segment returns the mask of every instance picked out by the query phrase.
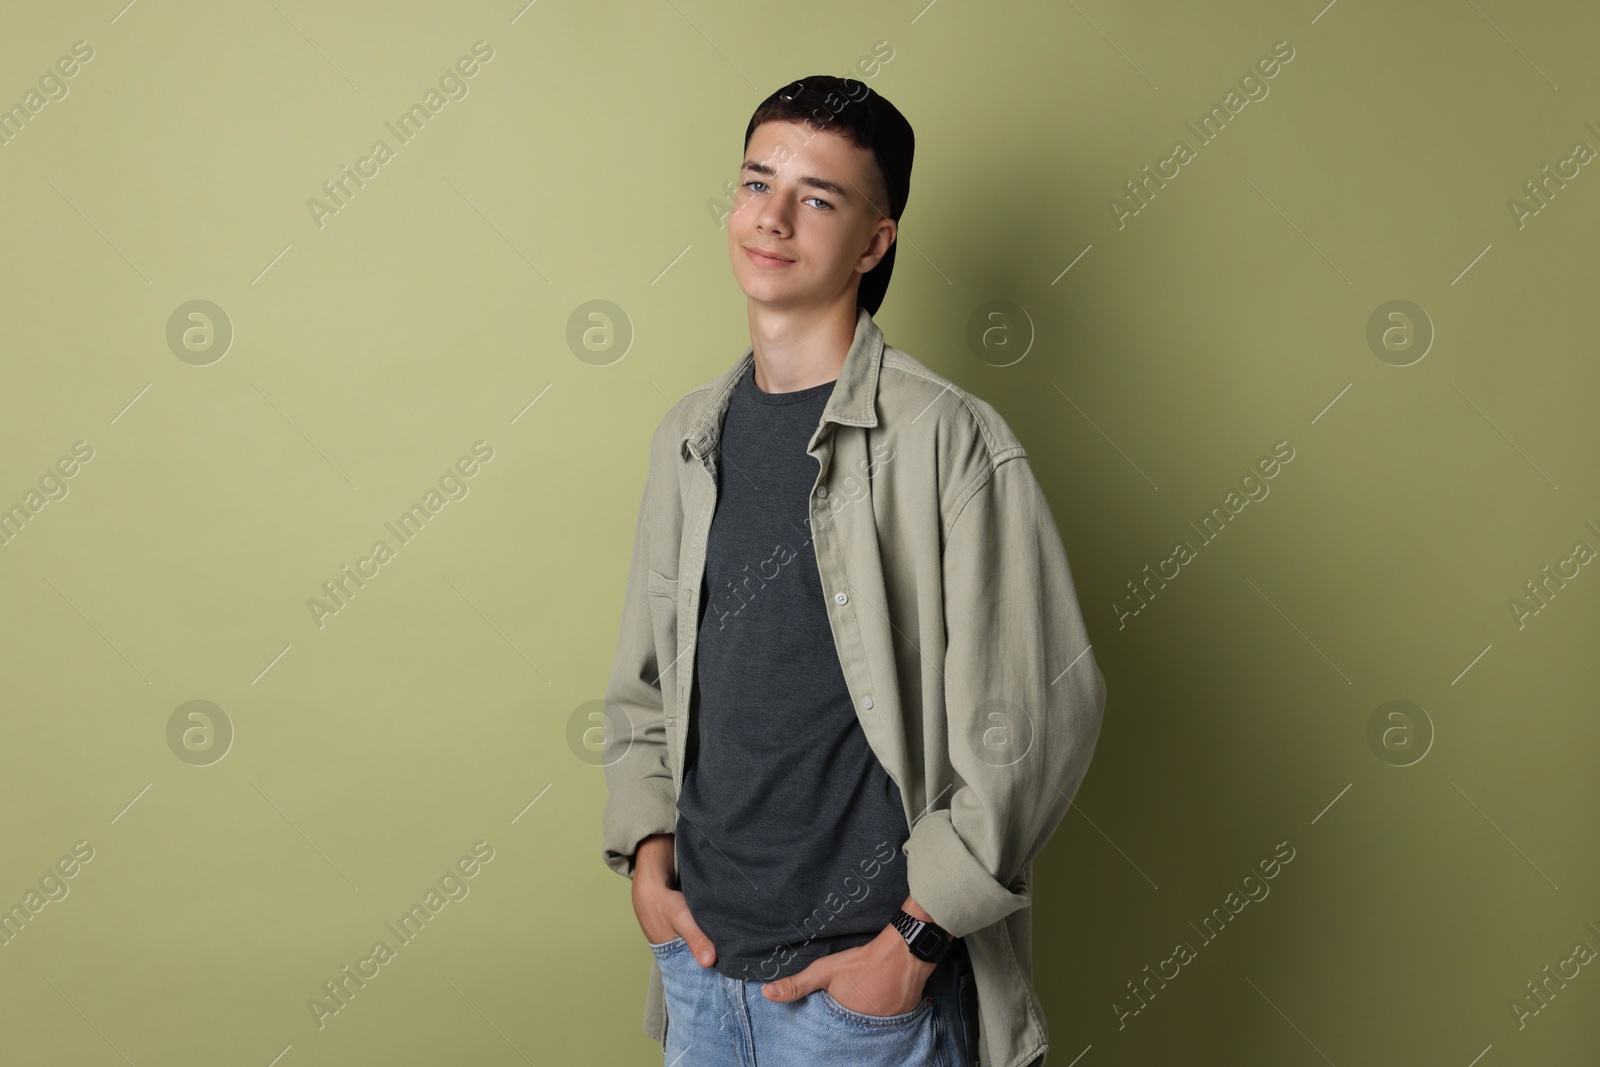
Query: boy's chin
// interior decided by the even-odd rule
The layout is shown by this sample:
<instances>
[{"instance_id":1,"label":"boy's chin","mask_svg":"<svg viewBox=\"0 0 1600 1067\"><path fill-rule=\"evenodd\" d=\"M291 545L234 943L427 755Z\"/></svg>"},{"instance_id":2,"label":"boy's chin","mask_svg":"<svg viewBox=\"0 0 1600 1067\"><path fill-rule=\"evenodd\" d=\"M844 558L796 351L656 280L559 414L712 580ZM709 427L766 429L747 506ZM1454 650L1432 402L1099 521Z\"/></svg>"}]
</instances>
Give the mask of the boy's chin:
<instances>
[{"instance_id":1,"label":"boy's chin","mask_svg":"<svg viewBox=\"0 0 1600 1067\"><path fill-rule=\"evenodd\" d=\"M741 290L750 302L776 308L788 308L808 306L824 306L832 303L837 293L795 284L795 279L785 278L780 281L764 275L752 278L736 274L736 280Z\"/></svg>"},{"instance_id":2,"label":"boy's chin","mask_svg":"<svg viewBox=\"0 0 1600 1067\"><path fill-rule=\"evenodd\" d=\"M759 280L754 283L741 283L741 288L748 300L755 303L777 307L784 307L804 304L809 302L807 293L792 286L764 284Z\"/></svg>"}]
</instances>

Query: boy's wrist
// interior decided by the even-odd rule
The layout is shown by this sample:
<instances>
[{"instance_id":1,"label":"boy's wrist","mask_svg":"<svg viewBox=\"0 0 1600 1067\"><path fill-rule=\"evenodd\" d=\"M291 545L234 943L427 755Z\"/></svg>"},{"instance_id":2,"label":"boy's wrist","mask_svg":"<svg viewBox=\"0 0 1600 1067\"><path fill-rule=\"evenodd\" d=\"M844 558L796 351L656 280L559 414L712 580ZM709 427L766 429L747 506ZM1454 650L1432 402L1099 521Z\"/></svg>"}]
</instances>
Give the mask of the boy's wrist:
<instances>
[{"instance_id":1,"label":"boy's wrist","mask_svg":"<svg viewBox=\"0 0 1600 1067\"><path fill-rule=\"evenodd\" d=\"M902 910L916 918L936 926L938 925L929 913L908 896L902 906ZM944 930L947 940L954 940L948 932Z\"/></svg>"},{"instance_id":2,"label":"boy's wrist","mask_svg":"<svg viewBox=\"0 0 1600 1067\"><path fill-rule=\"evenodd\" d=\"M671 834L654 834L640 841L635 850L634 861L634 880L671 886L675 865L675 836Z\"/></svg>"}]
</instances>

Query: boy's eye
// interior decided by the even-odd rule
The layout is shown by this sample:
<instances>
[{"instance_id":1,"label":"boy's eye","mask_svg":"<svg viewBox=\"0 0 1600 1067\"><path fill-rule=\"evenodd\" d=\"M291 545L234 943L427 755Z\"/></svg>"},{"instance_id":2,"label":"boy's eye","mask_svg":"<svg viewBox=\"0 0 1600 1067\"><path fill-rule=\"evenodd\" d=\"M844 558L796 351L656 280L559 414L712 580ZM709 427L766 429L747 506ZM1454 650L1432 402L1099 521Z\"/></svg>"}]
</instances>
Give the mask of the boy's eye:
<instances>
[{"instance_id":1,"label":"boy's eye","mask_svg":"<svg viewBox=\"0 0 1600 1067\"><path fill-rule=\"evenodd\" d=\"M754 192L763 192L767 191L765 183L759 180L750 180L743 183L744 187L750 189ZM832 205L827 201L815 196L805 198L806 201L816 200L821 209L832 210ZM763 187L758 189L757 186Z\"/></svg>"}]
</instances>

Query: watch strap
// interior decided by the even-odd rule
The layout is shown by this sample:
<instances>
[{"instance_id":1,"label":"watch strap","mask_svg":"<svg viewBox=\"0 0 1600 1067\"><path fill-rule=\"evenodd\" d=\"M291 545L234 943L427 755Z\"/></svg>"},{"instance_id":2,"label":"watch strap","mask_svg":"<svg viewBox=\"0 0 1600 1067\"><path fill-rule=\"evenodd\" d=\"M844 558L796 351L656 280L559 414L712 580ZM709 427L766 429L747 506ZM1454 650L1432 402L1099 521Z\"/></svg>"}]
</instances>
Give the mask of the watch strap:
<instances>
[{"instance_id":1,"label":"watch strap","mask_svg":"<svg viewBox=\"0 0 1600 1067\"><path fill-rule=\"evenodd\" d=\"M953 940L943 928L930 921L922 920L900 908L890 923L902 935L913 954L926 962L938 963L948 951Z\"/></svg>"}]
</instances>

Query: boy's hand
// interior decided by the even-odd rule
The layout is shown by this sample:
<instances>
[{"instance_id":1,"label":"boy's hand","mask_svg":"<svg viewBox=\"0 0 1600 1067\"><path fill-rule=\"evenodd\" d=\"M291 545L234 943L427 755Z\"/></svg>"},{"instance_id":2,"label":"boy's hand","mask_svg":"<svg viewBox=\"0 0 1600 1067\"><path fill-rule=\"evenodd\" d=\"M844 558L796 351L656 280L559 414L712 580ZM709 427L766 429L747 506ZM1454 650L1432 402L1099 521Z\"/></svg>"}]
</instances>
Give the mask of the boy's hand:
<instances>
[{"instance_id":1,"label":"boy's hand","mask_svg":"<svg viewBox=\"0 0 1600 1067\"><path fill-rule=\"evenodd\" d=\"M902 935L893 926L886 926L874 940L864 945L824 956L793 975L763 985L762 992L769 1000L781 1003L796 1000L818 989L824 989L843 1007L866 1015L885 1016L900 1014L912 1010L920 1002L926 982L937 966L913 955Z\"/></svg>"},{"instance_id":2,"label":"boy's hand","mask_svg":"<svg viewBox=\"0 0 1600 1067\"><path fill-rule=\"evenodd\" d=\"M646 838L636 848L634 877L632 881L632 903L642 930L648 941L655 944L663 944L679 936L683 936L691 952L702 967L710 967L716 960L715 946L694 921L683 894L672 885L675 862L674 835L662 834Z\"/></svg>"}]
</instances>

